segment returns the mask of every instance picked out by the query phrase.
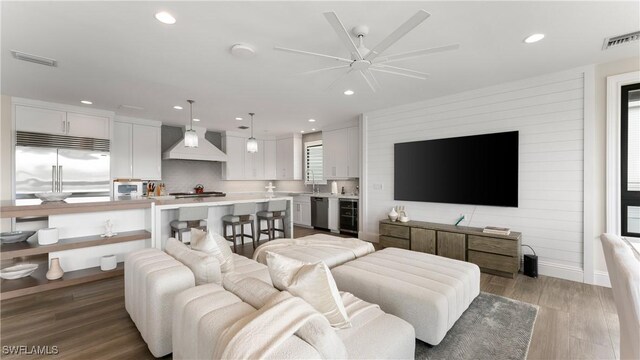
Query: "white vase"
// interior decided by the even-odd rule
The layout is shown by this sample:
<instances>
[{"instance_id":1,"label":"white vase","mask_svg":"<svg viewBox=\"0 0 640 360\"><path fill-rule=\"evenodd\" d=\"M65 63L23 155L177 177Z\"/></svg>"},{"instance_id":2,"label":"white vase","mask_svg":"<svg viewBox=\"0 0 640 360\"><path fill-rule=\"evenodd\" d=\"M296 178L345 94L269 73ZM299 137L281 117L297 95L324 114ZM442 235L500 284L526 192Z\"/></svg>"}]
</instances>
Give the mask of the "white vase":
<instances>
[{"instance_id":1,"label":"white vase","mask_svg":"<svg viewBox=\"0 0 640 360\"><path fill-rule=\"evenodd\" d=\"M390 221L396 221L398 217L398 212L397 214L396 210L394 206L388 215Z\"/></svg>"},{"instance_id":2,"label":"white vase","mask_svg":"<svg viewBox=\"0 0 640 360\"><path fill-rule=\"evenodd\" d=\"M59 260L59 258L52 258L51 261L50 267L47 273L46 274L46 278L49 280L54 280L59 279L63 276L64 272L60 265Z\"/></svg>"}]
</instances>

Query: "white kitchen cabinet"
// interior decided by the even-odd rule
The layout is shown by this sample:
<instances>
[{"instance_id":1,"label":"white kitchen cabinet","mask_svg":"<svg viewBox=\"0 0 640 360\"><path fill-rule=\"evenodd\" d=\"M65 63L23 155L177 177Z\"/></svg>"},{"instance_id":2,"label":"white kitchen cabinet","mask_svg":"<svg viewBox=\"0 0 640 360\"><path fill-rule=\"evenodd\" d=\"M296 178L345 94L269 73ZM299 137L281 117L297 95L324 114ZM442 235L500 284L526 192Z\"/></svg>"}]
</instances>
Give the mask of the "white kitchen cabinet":
<instances>
[{"instance_id":1,"label":"white kitchen cabinet","mask_svg":"<svg viewBox=\"0 0 640 360\"><path fill-rule=\"evenodd\" d=\"M96 116L65 111L20 105L15 105L16 131L22 131L72 136L105 139L110 139L110 120L108 117Z\"/></svg>"},{"instance_id":2,"label":"white kitchen cabinet","mask_svg":"<svg viewBox=\"0 0 640 360\"><path fill-rule=\"evenodd\" d=\"M302 140L300 134L295 134L289 137L278 139L276 145L277 157L276 161L277 169L276 180L302 180Z\"/></svg>"},{"instance_id":3,"label":"white kitchen cabinet","mask_svg":"<svg viewBox=\"0 0 640 360\"><path fill-rule=\"evenodd\" d=\"M223 136L223 149L227 155L227 160L223 165L223 177L227 180L245 180L245 154L247 154L246 149L246 138L231 136Z\"/></svg>"},{"instance_id":4,"label":"white kitchen cabinet","mask_svg":"<svg viewBox=\"0 0 640 360\"><path fill-rule=\"evenodd\" d=\"M133 148L132 150L133 143L132 139L133 133L133 129L132 124L120 122L114 122L114 129L113 140L111 144L111 178L132 178L133 170L132 156Z\"/></svg>"},{"instance_id":5,"label":"white kitchen cabinet","mask_svg":"<svg viewBox=\"0 0 640 360\"><path fill-rule=\"evenodd\" d=\"M324 171L326 179L343 179L348 177L347 171L348 161L348 133L347 129L337 129L339 130L323 131L323 151Z\"/></svg>"},{"instance_id":6,"label":"white kitchen cabinet","mask_svg":"<svg viewBox=\"0 0 640 360\"><path fill-rule=\"evenodd\" d=\"M26 106L16 105L15 108L16 130L19 131L65 135L66 133L66 112L62 111L41 108Z\"/></svg>"},{"instance_id":7,"label":"white kitchen cabinet","mask_svg":"<svg viewBox=\"0 0 640 360\"><path fill-rule=\"evenodd\" d=\"M246 152L246 143L249 139L245 139L245 145L244 149L246 153L245 152L244 159L244 178L247 180L264 180L265 173L264 160L265 156L264 149L264 140L257 140L258 150L256 153L250 153Z\"/></svg>"},{"instance_id":8,"label":"white kitchen cabinet","mask_svg":"<svg viewBox=\"0 0 640 360\"><path fill-rule=\"evenodd\" d=\"M339 198L329 198L328 222L329 230L334 231L339 231Z\"/></svg>"},{"instance_id":9,"label":"white kitchen cabinet","mask_svg":"<svg viewBox=\"0 0 640 360\"><path fill-rule=\"evenodd\" d=\"M310 197L302 195L303 196L295 196L293 199L293 220L294 224L299 225L310 227L311 225L311 206Z\"/></svg>"},{"instance_id":10,"label":"white kitchen cabinet","mask_svg":"<svg viewBox=\"0 0 640 360\"><path fill-rule=\"evenodd\" d=\"M155 126L115 121L114 124L114 134L111 149L111 174L112 178L130 178L148 180L161 180L161 126Z\"/></svg>"},{"instance_id":11,"label":"white kitchen cabinet","mask_svg":"<svg viewBox=\"0 0 640 360\"><path fill-rule=\"evenodd\" d=\"M277 146L275 140L264 140L264 180L275 180L277 177Z\"/></svg>"},{"instance_id":12,"label":"white kitchen cabinet","mask_svg":"<svg viewBox=\"0 0 640 360\"><path fill-rule=\"evenodd\" d=\"M67 123L66 125L67 135L81 137L105 139L110 139L109 132L110 118L70 112L67 112Z\"/></svg>"},{"instance_id":13,"label":"white kitchen cabinet","mask_svg":"<svg viewBox=\"0 0 640 360\"><path fill-rule=\"evenodd\" d=\"M359 177L359 135L357 126L348 128L327 131L323 131L323 150L324 172L326 179L342 179Z\"/></svg>"},{"instance_id":14,"label":"white kitchen cabinet","mask_svg":"<svg viewBox=\"0 0 640 360\"><path fill-rule=\"evenodd\" d=\"M132 158L133 178L148 180L161 180L161 127L133 124L132 139Z\"/></svg>"}]
</instances>

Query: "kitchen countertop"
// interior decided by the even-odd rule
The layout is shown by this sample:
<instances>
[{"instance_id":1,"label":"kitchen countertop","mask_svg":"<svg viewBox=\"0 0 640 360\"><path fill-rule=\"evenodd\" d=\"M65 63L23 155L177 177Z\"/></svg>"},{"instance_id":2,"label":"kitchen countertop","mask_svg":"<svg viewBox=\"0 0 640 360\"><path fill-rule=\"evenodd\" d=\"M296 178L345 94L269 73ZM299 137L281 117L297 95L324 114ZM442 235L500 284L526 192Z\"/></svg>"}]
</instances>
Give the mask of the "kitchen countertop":
<instances>
[{"instance_id":1,"label":"kitchen countertop","mask_svg":"<svg viewBox=\"0 0 640 360\"><path fill-rule=\"evenodd\" d=\"M359 195L347 194L343 194L345 195L340 194L322 193L300 192L296 192L278 191L277 194L287 194L291 196L302 196L319 197L336 198L341 199L339 198L348 199L359 199Z\"/></svg>"},{"instance_id":2,"label":"kitchen countertop","mask_svg":"<svg viewBox=\"0 0 640 360\"><path fill-rule=\"evenodd\" d=\"M106 199L103 201L79 202L49 202L38 204L16 204L16 201L4 201L0 202L0 217L5 218L35 216L44 216L60 214L80 213L124 210L149 208L154 204L156 206L177 208L181 205L192 206L211 204L211 206L221 206L244 202L265 202L269 200L264 193L255 194L231 194L224 197L204 197L194 198L162 199L149 199L145 198L130 200L114 200ZM273 199L292 200L291 196L276 195Z\"/></svg>"},{"instance_id":3,"label":"kitchen countertop","mask_svg":"<svg viewBox=\"0 0 640 360\"><path fill-rule=\"evenodd\" d=\"M165 207L165 206L176 207L179 205L195 205L193 206L212 204L212 206L219 206L230 205L235 203L252 202L265 202L271 200L266 197L264 193L259 194L228 194L224 197L209 197L187 198L182 198L162 200L153 200L156 206ZM275 195L272 200L292 200L291 196Z\"/></svg>"},{"instance_id":4,"label":"kitchen countertop","mask_svg":"<svg viewBox=\"0 0 640 360\"><path fill-rule=\"evenodd\" d=\"M106 199L102 201L78 202L44 202L40 204L17 204L15 200L4 201L0 202L0 218L6 218L32 216L44 216L58 214L62 214L105 211L111 211L150 208L154 200L148 199L124 200L116 200ZM73 201L71 198L66 201Z\"/></svg>"}]
</instances>

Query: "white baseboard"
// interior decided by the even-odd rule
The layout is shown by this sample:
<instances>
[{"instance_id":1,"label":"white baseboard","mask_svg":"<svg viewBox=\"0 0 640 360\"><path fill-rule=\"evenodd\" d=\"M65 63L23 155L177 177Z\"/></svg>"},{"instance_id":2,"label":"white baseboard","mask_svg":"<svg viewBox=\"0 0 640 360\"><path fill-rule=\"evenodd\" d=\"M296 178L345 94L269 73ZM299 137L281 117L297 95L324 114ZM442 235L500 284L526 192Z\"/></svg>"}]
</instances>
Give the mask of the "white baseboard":
<instances>
[{"instance_id":1,"label":"white baseboard","mask_svg":"<svg viewBox=\"0 0 640 360\"><path fill-rule=\"evenodd\" d=\"M595 271L594 274L594 285L596 285L606 287L611 287L610 279L608 273L609 272L601 271Z\"/></svg>"},{"instance_id":2,"label":"white baseboard","mask_svg":"<svg viewBox=\"0 0 640 360\"><path fill-rule=\"evenodd\" d=\"M584 282L584 274L583 269L576 267L552 263L544 262L540 261L538 265L538 271L539 275L544 275L579 282Z\"/></svg>"}]
</instances>

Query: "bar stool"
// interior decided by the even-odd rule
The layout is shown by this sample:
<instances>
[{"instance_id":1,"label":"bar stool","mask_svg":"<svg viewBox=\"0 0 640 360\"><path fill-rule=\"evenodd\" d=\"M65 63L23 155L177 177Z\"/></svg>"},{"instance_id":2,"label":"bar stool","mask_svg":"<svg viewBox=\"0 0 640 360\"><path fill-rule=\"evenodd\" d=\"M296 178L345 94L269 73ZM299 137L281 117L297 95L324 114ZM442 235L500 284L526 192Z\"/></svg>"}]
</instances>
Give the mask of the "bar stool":
<instances>
[{"instance_id":1,"label":"bar stool","mask_svg":"<svg viewBox=\"0 0 640 360\"><path fill-rule=\"evenodd\" d=\"M268 235L270 241L275 238L275 232L281 232L286 239L285 223L287 200L274 200L268 201L267 210L258 212L257 214L258 222L258 243L262 234ZM282 228L276 228L275 223L276 220L281 220ZM263 230L262 227L262 221L267 221L267 228Z\"/></svg>"},{"instance_id":2,"label":"bar stool","mask_svg":"<svg viewBox=\"0 0 640 360\"><path fill-rule=\"evenodd\" d=\"M233 205L233 214L222 216L223 228L223 234L224 238L233 242L235 252L237 253L237 247L236 240L238 236L241 238L242 244L244 244L244 236L248 237L252 239L254 250L256 246L254 226L254 217L251 213L255 213L256 207L256 203L241 203ZM250 224L251 235L245 234L244 230L245 224ZM232 235L228 235L227 229L228 225L232 227ZM240 224L240 234L237 235L236 228Z\"/></svg>"},{"instance_id":3,"label":"bar stool","mask_svg":"<svg viewBox=\"0 0 640 360\"><path fill-rule=\"evenodd\" d=\"M208 217L208 206L201 206L199 207L181 207L178 211L178 220L174 220L170 222L171 232L172 236L182 242L182 233L189 232L193 227L205 231L207 230L207 223L205 219Z\"/></svg>"}]
</instances>

